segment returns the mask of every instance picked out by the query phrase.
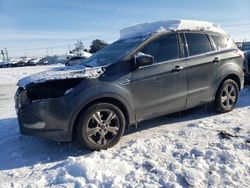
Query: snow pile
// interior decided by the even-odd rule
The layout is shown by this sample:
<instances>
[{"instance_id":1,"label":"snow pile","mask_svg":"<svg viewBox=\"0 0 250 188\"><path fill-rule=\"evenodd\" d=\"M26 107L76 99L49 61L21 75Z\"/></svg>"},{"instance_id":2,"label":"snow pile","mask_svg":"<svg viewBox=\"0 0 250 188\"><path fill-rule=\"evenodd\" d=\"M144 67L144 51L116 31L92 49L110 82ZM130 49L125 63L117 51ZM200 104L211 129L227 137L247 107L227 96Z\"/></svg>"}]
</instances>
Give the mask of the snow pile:
<instances>
[{"instance_id":1,"label":"snow pile","mask_svg":"<svg viewBox=\"0 0 250 188\"><path fill-rule=\"evenodd\" d=\"M57 187L186 187L190 186L201 187L244 187L250 183L249 174L250 176L250 145L246 143L244 137L250 133L247 116L250 111L249 107L244 107L236 110L232 113L222 115L208 114L212 112L203 111L200 115L198 111L198 120L187 120L196 118L189 114L187 117L177 118L162 118L152 121L144 123L141 127L151 125L149 129L144 130L127 135L123 138L120 144L115 147L105 151L89 153L85 151L75 151L75 154L69 154L69 150L73 150L77 147L58 145L52 142L47 142L37 139L18 135L18 128L12 126L12 130L7 131L6 128L2 127L4 131L1 135L0 147L7 148L0 151L0 169L6 169L0 172L0 185L7 187L49 187L53 186ZM218 135L218 130L225 130L233 132L240 127L239 137L230 139L221 139ZM9 168L10 165L16 165L20 168ZM249 90L244 92L250 98ZM7 151L12 156L5 157ZM4 163L2 158L4 158L9 164ZM62 155L67 158L61 160ZM50 153L54 150L58 152Z\"/></svg>"},{"instance_id":2,"label":"snow pile","mask_svg":"<svg viewBox=\"0 0 250 188\"><path fill-rule=\"evenodd\" d=\"M18 81L17 85L25 88L28 84L33 83L42 83L48 80L60 80L72 78L96 78L100 76L103 72L103 68L101 67L96 67L90 68L86 67L83 65L75 65L77 66L72 66L60 68L56 68L49 71L42 72L37 74L34 74L30 76L24 78Z\"/></svg>"},{"instance_id":3,"label":"snow pile","mask_svg":"<svg viewBox=\"0 0 250 188\"><path fill-rule=\"evenodd\" d=\"M6 68L0 68L0 85L3 85L16 84L18 80L19 80L30 75L30 74L34 74L39 72L46 71L51 69L60 67L64 67L64 65L47 65L45 66L28 67L24 67Z\"/></svg>"},{"instance_id":4,"label":"snow pile","mask_svg":"<svg viewBox=\"0 0 250 188\"><path fill-rule=\"evenodd\" d=\"M15 114L13 95L16 89L16 85L0 85L0 187L99 187L221 187L248 187L250 183L250 145L249 141L250 133L250 86L246 87L240 94L238 105L234 111L224 114L216 114L210 108L200 107L180 114L158 118L139 124L138 129L129 129L116 147L100 152L90 152L73 143L67 143L61 144L51 141L20 135L18 124ZM227 139L223 137L221 133L227 133L232 136ZM32 68L37 70L40 66ZM22 70L28 73L27 69Z\"/></svg>"},{"instance_id":5,"label":"snow pile","mask_svg":"<svg viewBox=\"0 0 250 188\"><path fill-rule=\"evenodd\" d=\"M137 25L126 28L120 31L120 35L121 35L120 39L126 39L135 37L142 36L153 33L171 31L185 30L196 31L202 31L206 30L207 31L211 31L217 33L227 33L221 29L219 25L209 22L202 21L184 20L169 20L167 21L160 21L156 22L139 24Z\"/></svg>"}]
</instances>

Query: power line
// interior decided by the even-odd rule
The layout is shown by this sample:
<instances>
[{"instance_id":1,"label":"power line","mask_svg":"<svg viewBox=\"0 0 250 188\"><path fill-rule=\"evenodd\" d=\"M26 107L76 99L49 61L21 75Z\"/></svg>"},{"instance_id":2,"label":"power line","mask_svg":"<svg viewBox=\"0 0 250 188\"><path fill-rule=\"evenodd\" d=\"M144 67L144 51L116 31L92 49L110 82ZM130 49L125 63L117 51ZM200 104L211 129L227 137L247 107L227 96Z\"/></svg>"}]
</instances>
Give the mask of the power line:
<instances>
[{"instance_id":1,"label":"power line","mask_svg":"<svg viewBox=\"0 0 250 188\"><path fill-rule=\"evenodd\" d=\"M27 51L40 50L44 50L46 48L59 48L67 46L68 42L67 44L57 45L52 45L54 46L47 45L46 47L46 45L39 47L29 48L25 48L19 47L21 48L14 47L10 49L12 50L21 51L19 50L24 51L24 50Z\"/></svg>"},{"instance_id":2,"label":"power line","mask_svg":"<svg viewBox=\"0 0 250 188\"><path fill-rule=\"evenodd\" d=\"M239 24L234 24L222 25L222 27L228 27L241 26L250 26L250 23L243 23Z\"/></svg>"}]
</instances>

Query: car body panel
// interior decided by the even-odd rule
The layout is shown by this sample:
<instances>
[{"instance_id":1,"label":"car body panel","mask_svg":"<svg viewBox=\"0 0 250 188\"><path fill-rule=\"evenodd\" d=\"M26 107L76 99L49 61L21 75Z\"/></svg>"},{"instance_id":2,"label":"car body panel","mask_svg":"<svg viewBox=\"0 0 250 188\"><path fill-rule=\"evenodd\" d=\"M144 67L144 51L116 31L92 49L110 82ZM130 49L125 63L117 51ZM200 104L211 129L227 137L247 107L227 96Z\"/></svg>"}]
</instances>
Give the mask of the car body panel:
<instances>
[{"instance_id":1,"label":"car body panel","mask_svg":"<svg viewBox=\"0 0 250 188\"><path fill-rule=\"evenodd\" d=\"M215 57L213 53L207 53L209 54L193 57L191 57L187 58L188 72L188 95L187 104L186 108L190 108L197 105L200 105L212 100L211 95L210 93L213 86L212 83L212 79L215 73L217 66L218 65L213 62L215 58Z\"/></svg>"},{"instance_id":2,"label":"car body panel","mask_svg":"<svg viewBox=\"0 0 250 188\"><path fill-rule=\"evenodd\" d=\"M136 70L131 73L131 92L133 93L133 97L134 105L137 121L141 121L150 118L169 113L176 111L182 110L186 107L187 87L187 79L186 60L177 60L173 61L161 63L150 66L140 68ZM173 71L176 66L181 66L185 68L177 73Z\"/></svg>"},{"instance_id":3,"label":"car body panel","mask_svg":"<svg viewBox=\"0 0 250 188\"><path fill-rule=\"evenodd\" d=\"M243 61L239 54L235 53L238 49L216 50L203 54L195 56L188 56L188 48L183 38L182 33L178 31L179 45L181 51L179 59L157 63L139 68L134 68L134 57L142 47L165 33L159 33L151 36L130 52L122 59L112 64L106 66L98 76L94 77L83 77L81 82L76 86L68 91L62 96L55 98L50 98L41 100L29 101L27 95L27 91L32 84L17 91L16 100L17 113L20 126L21 133L49 138L59 141L70 141L75 127L77 119L86 108L96 102L107 101L107 99L112 99L119 102L124 108L126 115L127 125L132 125L144 120L194 107L214 100L216 92L223 80L230 75L235 75L241 81L240 89L244 86ZM175 71L176 66L182 67L180 71ZM216 57L220 61L214 61ZM209 31L204 33L209 35ZM42 83L33 83L37 85Z\"/></svg>"}]
</instances>

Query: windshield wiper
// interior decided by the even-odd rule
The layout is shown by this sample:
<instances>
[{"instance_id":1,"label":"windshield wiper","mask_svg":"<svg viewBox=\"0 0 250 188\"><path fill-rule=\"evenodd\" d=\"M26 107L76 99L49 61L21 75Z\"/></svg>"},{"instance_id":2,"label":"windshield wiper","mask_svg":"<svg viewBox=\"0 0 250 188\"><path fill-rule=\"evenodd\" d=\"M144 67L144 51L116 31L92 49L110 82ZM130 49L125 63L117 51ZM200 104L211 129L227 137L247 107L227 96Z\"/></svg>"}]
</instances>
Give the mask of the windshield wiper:
<instances>
[{"instance_id":1,"label":"windshield wiper","mask_svg":"<svg viewBox=\"0 0 250 188\"><path fill-rule=\"evenodd\" d=\"M82 65L84 65L86 67L92 68L93 66L86 64L82 63Z\"/></svg>"}]
</instances>

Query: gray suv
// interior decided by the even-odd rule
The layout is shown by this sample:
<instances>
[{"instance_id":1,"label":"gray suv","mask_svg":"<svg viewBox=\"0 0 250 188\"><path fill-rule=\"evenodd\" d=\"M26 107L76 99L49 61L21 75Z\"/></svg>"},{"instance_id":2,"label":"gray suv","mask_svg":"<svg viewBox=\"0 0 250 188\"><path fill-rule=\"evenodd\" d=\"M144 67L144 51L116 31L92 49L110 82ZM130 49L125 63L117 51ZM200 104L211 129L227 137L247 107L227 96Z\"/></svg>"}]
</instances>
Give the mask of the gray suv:
<instances>
[{"instance_id":1,"label":"gray suv","mask_svg":"<svg viewBox=\"0 0 250 188\"><path fill-rule=\"evenodd\" d=\"M174 29L172 21L168 21L163 28L153 23L123 30L121 39L109 45L79 65L70 67L60 68L28 77L17 82L19 87L15 95L16 107L21 134L44 137L58 141L70 141L75 137L85 147L92 150L106 149L115 145L120 140L126 127L148 119L184 110L207 103L214 102L216 111L223 113L233 110L237 102L239 90L243 88L244 83L243 64L243 54L236 46L232 39L225 33L206 27L189 27L180 27L182 22L176 22ZM197 22L189 22L193 26Z\"/></svg>"}]
</instances>

